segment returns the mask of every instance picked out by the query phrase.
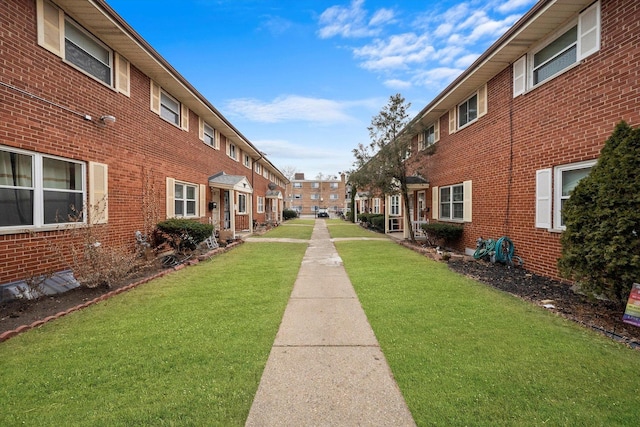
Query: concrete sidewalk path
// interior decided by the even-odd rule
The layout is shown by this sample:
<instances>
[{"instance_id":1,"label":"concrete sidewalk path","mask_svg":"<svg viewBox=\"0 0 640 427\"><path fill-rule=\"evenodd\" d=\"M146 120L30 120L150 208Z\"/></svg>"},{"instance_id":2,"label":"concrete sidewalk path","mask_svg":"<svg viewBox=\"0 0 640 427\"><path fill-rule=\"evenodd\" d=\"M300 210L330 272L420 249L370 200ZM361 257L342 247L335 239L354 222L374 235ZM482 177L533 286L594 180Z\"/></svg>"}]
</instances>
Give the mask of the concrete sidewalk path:
<instances>
[{"instance_id":1,"label":"concrete sidewalk path","mask_svg":"<svg viewBox=\"0 0 640 427\"><path fill-rule=\"evenodd\" d=\"M288 304L245 426L415 426L414 422L358 300L329 234L324 220L317 220Z\"/></svg>"}]
</instances>

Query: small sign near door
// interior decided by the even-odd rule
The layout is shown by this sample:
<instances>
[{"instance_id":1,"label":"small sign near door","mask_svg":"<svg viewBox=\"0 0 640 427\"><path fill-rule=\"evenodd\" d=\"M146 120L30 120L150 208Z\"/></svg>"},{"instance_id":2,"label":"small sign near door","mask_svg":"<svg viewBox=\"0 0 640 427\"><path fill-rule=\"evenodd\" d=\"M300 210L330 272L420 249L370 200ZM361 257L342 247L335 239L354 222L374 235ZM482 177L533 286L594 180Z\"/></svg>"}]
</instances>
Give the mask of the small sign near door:
<instances>
[{"instance_id":1,"label":"small sign near door","mask_svg":"<svg viewBox=\"0 0 640 427\"><path fill-rule=\"evenodd\" d=\"M636 326L640 326L640 283L634 283L627 303L625 312L623 316L623 322L631 324Z\"/></svg>"}]
</instances>

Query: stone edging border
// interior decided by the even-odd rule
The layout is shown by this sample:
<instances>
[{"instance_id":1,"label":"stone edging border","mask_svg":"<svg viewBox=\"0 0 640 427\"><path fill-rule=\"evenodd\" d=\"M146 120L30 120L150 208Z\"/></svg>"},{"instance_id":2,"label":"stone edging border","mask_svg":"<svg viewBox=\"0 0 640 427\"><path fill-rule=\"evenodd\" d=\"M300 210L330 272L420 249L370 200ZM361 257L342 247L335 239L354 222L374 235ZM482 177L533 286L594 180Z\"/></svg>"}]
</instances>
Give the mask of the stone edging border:
<instances>
[{"instance_id":1,"label":"stone edging border","mask_svg":"<svg viewBox=\"0 0 640 427\"><path fill-rule=\"evenodd\" d=\"M69 314L110 298L114 296L127 291L157 278L167 275L174 271L180 270L188 266L197 264L201 261L206 261L214 256L227 251L242 243L241 239L230 244L223 248L217 248L199 256L195 259L183 264L180 264L174 267L144 278L138 281L106 293L87 302L70 308L68 310L59 312L54 315L35 321L28 325L23 325L13 330L6 331L0 335L0 343L5 341L22 333Z\"/></svg>"}]
</instances>

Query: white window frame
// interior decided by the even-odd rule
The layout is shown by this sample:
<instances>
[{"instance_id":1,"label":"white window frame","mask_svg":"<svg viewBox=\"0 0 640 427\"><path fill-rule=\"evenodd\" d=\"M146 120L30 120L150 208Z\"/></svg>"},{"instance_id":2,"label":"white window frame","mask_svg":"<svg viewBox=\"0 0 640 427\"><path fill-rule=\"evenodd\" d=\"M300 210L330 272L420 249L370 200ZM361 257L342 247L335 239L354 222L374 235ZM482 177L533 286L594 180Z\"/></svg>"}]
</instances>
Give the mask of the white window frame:
<instances>
[{"instance_id":1,"label":"white window frame","mask_svg":"<svg viewBox=\"0 0 640 427\"><path fill-rule=\"evenodd\" d=\"M32 191L32 224L28 224L13 226L0 226L0 234L9 234L17 232L22 232L26 229L55 229L62 225L81 225L86 224L87 184L87 167L84 162L56 156L49 155L8 147L0 146L0 151L22 155L31 158L31 186L27 187L23 186L6 186L0 185L0 189L15 189ZM51 187L45 187L44 178L44 159L50 159L80 165L81 169L81 176L80 189L59 189ZM81 195L82 205L75 207L79 216L76 220L45 223L45 192L60 192Z\"/></svg>"},{"instance_id":2,"label":"white window frame","mask_svg":"<svg viewBox=\"0 0 640 427\"><path fill-rule=\"evenodd\" d=\"M238 193L237 213L242 215L247 214L247 202L248 198L246 193Z\"/></svg>"},{"instance_id":3,"label":"white window frame","mask_svg":"<svg viewBox=\"0 0 640 427\"><path fill-rule=\"evenodd\" d=\"M479 116L478 111L478 102L479 98L477 92L476 92L464 101L457 106L457 129L461 129L473 123L477 120ZM470 104L472 99L476 98L475 99L475 110L472 110L471 111ZM461 112L462 108L466 105L466 109L467 113L463 115ZM475 111L475 116L474 114L472 118L470 112Z\"/></svg>"},{"instance_id":4,"label":"white window frame","mask_svg":"<svg viewBox=\"0 0 640 427\"><path fill-rule=\"evenodd\" d=\"M436 186L432 187L432 205L431 209L432 213L432 218L440 221L459 222L472 222L472 202L473 198L472 193L472 181L468 180L461 183L440 187ZM448 189L450 197L448 202L449 208L449 216L442 216L441 207L443 203L441 199L441 189ZM453 189L462 187L462 200L453 200ZM454 216L454 204L462 204L462 217Z\"/></svg>"},{"instance_id":5,"label":"white window frame","mask_svg":"<svg viewBox=\"0 0 640 427\"><path fill-rule=\"evenodd\" d=\"M464 221L464 184L456 184L454 185L439 187L439 204L438 208L439 212L439 217L438 219L446 221ZM462 198L458 200L454 200L454 192L457 190L462 192ZM444 216L442 207L447 204L449 213L447 216ZM443 193L448 192L448 200L443 202ZM460 214L456 216L455 211L456 211L455 207L461 208Z\"/></svg>"},{"instance_id":6,"label":"white window frame","mask_svg":"<svg viewBox=\"0 0 640 427\"><path fill-rule=\"evenodd\" d=\"M302 188L303 186L301 182L294 182L293 184L293 188Z\"/></svg>"},{"instance_id":7,"label":"white window frame","mask_svg":"<svg viewBox=\"0 0 640 427\"><path fill-rule=\"evenodd\" d=\"M198 201L199 193L199 185L179 181L175 181L174 186L175 187L173 201L175 207L179 202L182 206L182 213L178 214L174 206L174 214L176 217L191 218L199 217L199 199ZM182 188L183 197L178 197L178 187ZM193 188L193 197L188 197L188 189ZM193 203L193 213L189 213L189 203Z\"/></svg>"},{"instance_id":8,"label":"white window frame","mask_svg":"<svg viewBox=\"0 0 640 427\"><path fill-rule=\"evenodd\" d=\"M257 213L264 213L264 206L265 206L264 202L265 198L262 196L257 196Z\"/></svg>"},{"instance_id":9,"label":"white window frame","mask_svg":"<svg viewBox=\"0 0 640 427\"><path fill-rule=\"evenodd\" d=\"M295 194L294 193L293 198L297 200L299 199L302 199L302 194Z\"/></svg>"},{"instance_id":10,"label":"white window frame","mask_svg":"<svg viewBox=\"0 0 640 427\"><path fill-rule=\"evenodd\" d=\"M208 145L216 149L219 149L219 143L218 132L214 127L203 121L202 140Z\"/></svg>"},{"instance_id":11,"label":"white window frame","mask_svg":"<svg viewBox=\"0 0 640 427\"><path fill-rule=\"evenodd\" d=\"M311 188L316 189L320 188L320 183L318 182L312 182L311 184Z\"/></svg>"},{"instance_id":12,"label":"white window frame","mask_svg":"<svg viewBox=\"0 0 640 427\"><path fill-rule=\"evenodd\" d=\"M400 195L392 195L389 197L390 205L390 216L392 216L396 217L401 215L400 202Z\"/></svg>"},{"instance_id":13,"label":"white window frame","mask_svg":"<svg viewBox=\"0 0 640 427\"><path fill-rule=\"evenodd\" d=\"M261 174L262 166L260 163L256 162L254 162L254 170L257 174Z\"/></svg>"},{"instance_id":14,"label":"white window frame","mask_svg":"<svg viewBox=\"0 0 640 427\"><path fill-rule=\"evenodd\" d=\"M160 116L166 121L177 126L180 126L181 120L181 105L179 101L161 88L160 95ZM174 118L168 117L171 112ZM172 102L175 105L171 105ZM165 115L165 111L167 112Z\"/></svg>"},{"instance_id":15,"label":"white window frame","mask_svg":"<svg viewBox=\"0 0 640 427\"><path fill-rule=\"evenodd\" d=\"M426 149L430 146L438 142L439 138L439 122L437 121L428 126L423 132L421 132L418 137L418 145L420 152Z\"/></svg>"},{"instance_id":16,"label":"white window frame","mask_svg":"<svg viewBox=\"0 0 640 427\"><path fill-rule=\"evenodd\" d=\"M567 24L558 29L553 35L545 39L531 51L513 63L513 97L518 96L536 88L550 81L577 66L586 58L600 50L601 26L601 16L600 1L596 1ZM576 40L569 44L563 49L545 62L547 64L560 57L562 53L575 46L576 52L576 60L543 79L534 83L534 56L551 45L573 28L576 28Z\"/></svg>"},{"instance_id":17,"label":"white window frame","mask_svg":"<svg viewBox=\"0 0 640 427\"><path fill-rule=\"evenodd\" d=\"M595 159L591 161L587 161L554 167L554 207L553 212L554 224L554 228L558 230L565 230L567 227L563 225L561 208L564 201L569 199L570 195L563 194L563 173L573 171L589 169L589 172L597 162Z\"/></svg>"},{"instance_id":18,"label":"white window frame","mask_svg":"<svg viewBox=\"0 0 640 427\"><path fill-rule=\"evenodd\" d=\"M333 193L331 194L330 195L330 200L337 200L339 199L338 194Z\"/></svg>"},{"instance_id":19,"label":"white window frame","mask_svg":"<svg viewBox=\"0 0 640 427\"><path fill-rule=\"evenodd\" d=\"M107 46L81 26L69 17L65 15L64 26L64 40L65 44L64 53L64 61L73 67L96 80L110 87L114 87L114 57L113 50ZM82 65L75 62L69 57L69 53L66 48L67 43L71 43L78 47L83 52L101 64L109 70L108 75L108 81L103 80L101 77L82 67ZM106 53L108 58L106 62L90 52L95 49L102 49ZM82 38L81 42L86 44L83 46L78 45L79 40L72 41L69 33L75 31L78 36Z\"/></svg>"},{"instance_id":20,"label":"white window frame","mask_svg":"<svg viewBox=\"0 0 640 427\"><path fill-rule=\"evenodd\" d=\"M317 193L313 193L310 195L310 199L313 200L320 200L320 195Z\"/></svg>"},{"instance_id":21,"label":"white window frame","mask_svg":"<svg viewBox=\"0 0 640 427\"><path fill-rule=\"evenodd\" d=\"M373 213L378 214L382 213L381 212L381 199L379 198L374 198L373 201Z\"/></svg>"},{"instance_id":22,"label":"white window frame","mask_svg":"<svg viewBox=\"0 0 640 427\"><path fill-rule=\"evenodd\" d=\"M244 166L250 169L251 169L251 159L249 155L245 153L243 155L243 162Z\"/></svg>"},{"instance_id":23,"label":"white window frame","mask_svg":"<svg viewBox=\"0 0 640 427\"><path fill-rule=\"evenodd\" d=\"M330 189L334 189L334 190L339 188L339 183L335 182L331 182L333 183L330 183Z\"/></svg>"},{"instance_id":24,"label":"white window frame","mask_svg":"<svg viewBox=\"0 0 640 427\"><path fill-rule=\"evenodd\" d=\"M233 160L238 161L238 157L237 159L238 154L238 150L235 144L231 143L228 139L227 141L228 149L228 156L233 159Z\"/></svg>"}]
</instances>

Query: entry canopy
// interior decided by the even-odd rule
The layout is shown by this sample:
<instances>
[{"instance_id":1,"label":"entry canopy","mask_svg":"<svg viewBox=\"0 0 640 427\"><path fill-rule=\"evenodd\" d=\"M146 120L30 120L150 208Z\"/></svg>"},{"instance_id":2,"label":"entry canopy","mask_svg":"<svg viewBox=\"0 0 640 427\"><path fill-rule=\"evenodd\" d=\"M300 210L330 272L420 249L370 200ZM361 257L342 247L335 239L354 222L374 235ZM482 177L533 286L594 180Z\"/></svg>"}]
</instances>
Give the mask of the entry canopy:
<instances>
[{"instance_id":1,"label":"entry canopy","mask_svg":"<svg viewBox=\"0 0 640 427\"><path fill-rule=\"evenodd\" d=\"M281 192L276 190L268 190L266 194L266 198L271 199L282 199L283 197Z\"/></svg>"},{"instance_id":2,"label":"entry canopy","mask_svg":"<svg viewBox=\"0 0 640 427\"><path fill-rule=\"evenodd\" d=\"M209 186L215 188L219 188L227 190L232 190L247 193L253 193L253 189L249 181L245 176L235 175L229 175L223 172L219 172L209 177Z\"/></svg>"}]
</instances>

